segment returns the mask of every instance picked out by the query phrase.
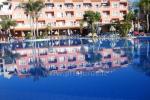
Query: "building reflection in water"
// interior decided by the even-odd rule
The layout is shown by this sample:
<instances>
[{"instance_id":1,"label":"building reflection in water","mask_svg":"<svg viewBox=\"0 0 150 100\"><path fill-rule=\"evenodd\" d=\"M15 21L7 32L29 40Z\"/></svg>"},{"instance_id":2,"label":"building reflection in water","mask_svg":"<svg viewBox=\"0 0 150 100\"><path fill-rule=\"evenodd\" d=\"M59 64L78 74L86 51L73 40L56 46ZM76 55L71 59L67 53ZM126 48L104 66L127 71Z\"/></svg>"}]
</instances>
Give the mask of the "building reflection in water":
<instances>
[{"instance_id":1,"label":"building reflection in water","mask_svg":"<svg viewBox=\"0 0 150 100\"><path fill-rule=\"evenodd\" d=\"M135 39L136 40L118 39L100 39L96 40L88 39L53 39L51 40L27 41L21 42L15 42L17 41L10 43L0 44L0 51L1 49L0 55L1 59L0 60L0 71L1 75L4 75L4 77L10 78L11 76L16 75L20 77L28 77L32 76L35 78L45 77L52 74L71 73L75 73L81 75L87 72L102 73L107 73L111 72L116 69L123 67L125 67L129 64L134 60L134 63L136 63L135 59L140 52L141 50L139 46L141 46L140 41ZM143 49L146 50L150 50L149 49ZM149 44L149 40L147 43ZM147 57L147 52L146 55Z\"/></svg>"}]
</instances>

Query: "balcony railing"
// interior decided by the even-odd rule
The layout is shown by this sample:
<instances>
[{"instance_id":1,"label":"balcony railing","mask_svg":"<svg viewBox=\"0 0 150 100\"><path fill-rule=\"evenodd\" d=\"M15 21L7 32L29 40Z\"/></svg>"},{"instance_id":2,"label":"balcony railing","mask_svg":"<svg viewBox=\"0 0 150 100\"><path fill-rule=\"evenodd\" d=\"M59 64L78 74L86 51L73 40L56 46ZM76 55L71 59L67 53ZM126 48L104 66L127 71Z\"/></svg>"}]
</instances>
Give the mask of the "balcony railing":
<instances>
[{"instance_id":1,"label":"balcony railing","mask_svg":"<svg viewBox=\"0 0 150 100\"><path fill-rule=\"evenodd\" d=\"M76 58L74 56L73 58L69 58L68 61L69 62L77 61L76 60Z\"/></svg>"},{"instance_id":2,"label":"balcony railing","mask_svg":"<svg viewBox=\"0 0 150 100\"><path fill-rule=\"evenodd\" d=\"M77 65L71 65L67 67L69 68L67 69L73 69L77 68Z\"/></svg>"},{"instance_id":3,"label":"balcony railing","mask_svg":"<svg viewBox=\"0 0 150 100\"><path fill-rule=\"evenodd\" d=\"M121 57L126 57L126 54L122 54Z\"/></svg>"},{"instance_id":4,"label":"balcony railing","mask_svg":"<svg viewBox=\"0 0 150 100\"><path fill-rule=\"evenodd\" d=\"M52 60L48 61L48 63L57 63L57 59Z\"/></svg>"},{"instance_id":5,"label":"balcony railing","mask_svg":"<svg viewBox=\"0 0 150 100\"><path fill-rule=\"evenodd\" d=\"M30 62L27 64L31 65L36 63L33 61L28 61Z\"/></svg>"},{"instance_id":6,"label":"balcony railing","mask_svg":"<svg viewBox=\"0 0 150 100\"><path fill-rule=\"evenodd\" d=\"M40 53L41 57L43 55L47 55L47 53Z\"/></svg>"},{"instance_id":7,"label":"balcony railing","mask_svg":"<svg viewBox=\"0 0 150 100\"><path fill-rule=\"evenodd\" d=\"M105 59L111 58L111 55L108 55L103 58Z\"/></svg>"},{"instance_id":8,"label":"balcony railing","mask_svg":"<svg viewBox=\"0 0 150 100\"><path fill-rule=\"evenodd\" d=\"M20 56L22 57L27 57L27 54L23 54L23 55Z\"/></svg>"},{"instance_id":9,"label":"balcony railing","mask_svg":"<svg viewBox=\"0 0 150 100\"><path fill-rule=\"evenodd\" d=\"M68 23L63 23L65 24L58 24L54 25L56 24L52 25L52 27L79 27L79 23L70 23L72 24ZM19 25L18 25L14 28L30 28L31 27L30 24L21 24ZM47 26L47 24L40 24L39 23L38 28L42 28ZM35 24L34 26L36 26Z\"/></svg>"},{"instance_id":10,"label":"balcony railing","mask_svg":"<svg viewBox=\"0 0 150 100\"><path fill-rule=\"evenodd\" d=\"M58 70L58 67L51 67L50 66L49 71L53 71Z\"/></svg>"},{"instance_id":11,"label":"balcony railing","mask_svg":"<svg viewBox=\"0 0 150 100\"><path fill-rule=\"evenodd\" d=\"M67 52L68 51L64 51L62 52L58 52L58 54L66 54Z\"/></svg>"},{"instance_id":12,"label":"balcony railing","mask_svg":"<svg viewBox=\"0 0 150 100\"><path fill-rule=\"evenodd\" d=\"M121 66L122 65L128 64L128 61L123 61L125 62L121 62Z\"/></svg>"}]
</instances>

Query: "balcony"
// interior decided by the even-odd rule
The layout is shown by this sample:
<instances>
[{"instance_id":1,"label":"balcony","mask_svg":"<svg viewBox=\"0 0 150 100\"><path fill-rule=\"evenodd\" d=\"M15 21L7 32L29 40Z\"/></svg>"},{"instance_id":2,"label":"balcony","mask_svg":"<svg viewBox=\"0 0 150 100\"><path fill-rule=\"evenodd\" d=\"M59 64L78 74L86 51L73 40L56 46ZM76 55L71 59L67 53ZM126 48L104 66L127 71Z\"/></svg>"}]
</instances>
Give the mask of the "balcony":
<instances>
[{"instance_id":1,"label":"balcony","mask_svg":"<svg viewBox=\"0 0 150 100\"><path fill-rule=\"evenodd\" d=\"M68 62L71 62L76 61L76 57L72 57L74 58L68 58Z\"/></svg>"},{"instance_id":2,"label":"balcony","mask_svg":"<svg viewBox=\"0 0 150 100\"><path fill-rule=\"evenodd\" d=\"M90 3L84 3L83 6L85 9L89 9L92 8L92 4Z\"/></svg>"},{"instance_id":3,"label":"balcony","mask_svg":"<svg viewBox=\"0 0 150 100\"><path fill-rule=\"evenodd\" d=\"M71 15L66 15L67 18L73 18L75 16Z\"/></svg>"},{"instance_id":4,"label":"balcony","mask_svg":"<svg viewBox=\"0 0 150 100\"><path fill-rule=\"evenodd\" d=\"M3 63L3 61L4 60L0 59L0 63Z\"/></svg>"},{"instance_id":5,"label":"balcony","mask_svg":"<svg viewBox=\"0 0 150 100\"><path fill-rule=\"evenodd\" d=\"M67 67L69 68L67 69L73 69L77 68L77 65L71 65Z\"/></svg>"},{"instance_id":6,"label":"balcony","mask_svg":"<svg viewBox=\"0 0 150 100\"><path fill-rule=\"evenodd\" d=\"M94 64L86 64L85 67L94 67Z\"/></svg>"},{"instance_id":7,"label":"balcony","mask_svg":"<svg viewBox=\"0 0 150 100\"><path fill-rule=\"evenodd\" d=\"M67 51L62 51L64 52L58 52L58 54L67 54Z\"/></svg>"},{"instance_id":8,"label":"balcony","mask_svg":"<svg viewBox=\"0 0 150 100\"><path fill-rule=\"evenodd\" d=\"M12 10L0 10L0 15L11 15L12 14Z\"/></svg>"},{"instance_id":9,"label":"balcony","mask_svg":"<svg viewBox=\"0 0 150 100\"><path fill-rule=\"evenodd\" d=\"M103 11L102 16L106 18L107 16L107 18L110 17L110 11Z\"/></svg>"},{"instance_id":10,"label":"balcony","mask_svg":"<svg viewBox=\"0 0 150 100\"><path fill-rule=\"evenodd\" d=\"M63 27L61 26L66 27L79 27L79 23L74 23L73 21L69 22L66 22L58 20L56 23L51 23L51 26L54 27ZM19 28L24 29L30 29L30 24L28 23L23 23L25 24L20 24L15 27L17 29L21 29ZM43 23L39 23L38 26L38 28L43 28L47 26L47 24ZM35 23L34 26L36 26Z\"/></svg>"},{"instance_id":11,"label":"balcony","mask_svg":"<svg viewBox=\"0 0 150 100\"><path fill-rule=\"evenodd\" d=\"M74 17L74 12L72 11L66 11L66 14L65 12L66 17L70 18Z\"/></svg>"},{"instance_id":12,"label":"balcony","mask_svg":"<svg viewBox=\"0 0 150 100\"><path fill-rule=\"evenodd\" d=\"M22 57L27 57L27 54L23 54L23 55L20 56Z\"/></svg>"},{"instance_id":13,"label":"balcony","mask_svg":"<svg viewBox=\"0 0 150 100\"><path fill-rule=\"evenodd\" d=\"M47 52L43 53L40 53L41 56L46 55L47 55Z\"/></svg>"},{"instance_id":14,"label":"balcony","mask_svg":"<svg viewBox=\"0 0 150 100\"><path fill-rule=\"evenodd\" d=\"M57 59L52 59L54 60L50 60L47 62L51 64L52 63L57 63Z\"/></svg>"},{"instance_id":15,"label":"balcony","mask_svg":"<svg viewBox=\"0 0 150 100\"><path fill-rule=\"evenodd\" d=\"M65 3L65 9L69 10L68 9L70 10L71 9L75 8L74 7L73 3Z\"/></svg>"},{"instance_id":16,"label":"balcony","mask_svg":"<svg viewBox=\"0 0 150 100\"><path fill-rule=\"evenodd\" d=\"M128 64L128 61L125 61L121 62L121 66L122 65Z\"/></svg>"},{"instance_id":17,"label":"balcony","mask_svg":"<svg viewBox=\"0 0 150 100\"><path fill-rule=\"evenodd\" d=\"M108 59L112 57L111 56L110 54L106 56L105 55L104 59Z\"/></svg>"},{"instance_id":18,"label":"balcony","mask_svg":"<svg viewBox=\"0 0 150 100\"><path fill-rule=\"evenodd\" d=\"M29 63L27 64L31 65L35 64L35 61L29 61Z\"/></svg>"},{"instance_id":19,"label":"balcony","mask_svg":"<svg viewBox=\"0 0 150 100\"><path fill-rule=\"evenodd\" d=\"M46 18L54 18L55 16L54 17L54 12L45 12L46 16Z\"/></svg>"},{"instance_id":20,"label":"balcony","mask_svg":"<svg viewBox=\"0 0 150 100\"><path fill-rule=\"evenodd\" d=\"M58 70L58 67L54 66L52 67L51 68L50 66L49 71L53 71Z\"/></svg>"},{"instance_id":21,"label":"balcony","mask_svg":"<svg viewBox=\"0 0 150 100\"><path fill-rule=\"evenodd\" d=\"M126 6L120 6L120 9L123 10L127 10L129 8Z\"/></svg>"},{"instance_id":22,"label":"balcony","mask_svg":"<svg viewBox=\"0 0 150 100\"><path fill-rule=\"evenodd\" d=\"M52 9L54 8L54 4L52 3L45 3L45 8Z\"/></svg>"}]
</instances>

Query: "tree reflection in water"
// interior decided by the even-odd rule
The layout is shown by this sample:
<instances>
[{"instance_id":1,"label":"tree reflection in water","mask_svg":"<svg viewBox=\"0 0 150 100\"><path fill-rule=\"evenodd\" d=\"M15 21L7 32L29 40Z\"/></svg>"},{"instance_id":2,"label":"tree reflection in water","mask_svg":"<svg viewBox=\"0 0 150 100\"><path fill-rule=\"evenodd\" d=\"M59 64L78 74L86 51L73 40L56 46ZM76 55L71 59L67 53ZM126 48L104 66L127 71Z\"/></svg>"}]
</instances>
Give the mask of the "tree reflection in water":
<instances>
[{"instance_id":1,"label":"tree reflection in water","mask_svg":"<svg viewBox=\"0 0 150 100\"><path fill-rule=\"evenodd\" d=\"M15 53L11 52L11 50L4 48L4 55L1 57L5 60L5 64L11 64L16 62L17 61L15 60L20 58L20 54L19 53Z\"/></svg>"},{"instance_id":2,"label":"tree reflection in water","mask_svg":"<svg viewBox=\"0 0 150 100\"><path fill-rule=\"evenodd\" d=\"M92 63L99 62L101 61L102 55L99 53L89 52L85 54L85 59L88 63Z\"/></svg>"},{"instance_id":3,"label":"tree reflection in water","mask_svg":"<svg viewBox=\"0 0 150 100\"><path fill-rule=\"evenodd\" d=\"M140 71L144 73L146 75L150 77L150 57L146 57L146 55L140 55L139 62L140 63L134 63L134 67L135 69Z\"/></svg>"},{"instance_id":4,"label":"tree reflection in water","mask_svg":"<svg viewBox=\"0 0 150 100\"><path fill-rule=\"evenodd\" d=\"M32 48L33 52L36 52L36 49L38 50L37 55L36 53L33 55L34 59L34 62L33 60L31 66L32 66L27 72L29 73L32 78L33 76L34 81L38 80L42 77L43 79L43 77L47 77L48 75L48 69L47 71L46 67L40 58L39 54L40 56L39 51L39 46L38 42L34 41L33 43L34 45L33 46L33 50Z\"/></svg>"},{"instance_id":5,"label":"tree reflection in water","mask_svg":"<svg viewBox=\"0 0 150 100\"><path fill-rule=\"evenodd\" d=\"M46 69L44 64L43 63L40 59L36 58L34 62L33 63L33 67L28 70L30 71L28 71L30 75L34 78L35 82L37 79L38 81L40 77L47 77L49 73L47 69Z\"/></svg>"}]
</instances>

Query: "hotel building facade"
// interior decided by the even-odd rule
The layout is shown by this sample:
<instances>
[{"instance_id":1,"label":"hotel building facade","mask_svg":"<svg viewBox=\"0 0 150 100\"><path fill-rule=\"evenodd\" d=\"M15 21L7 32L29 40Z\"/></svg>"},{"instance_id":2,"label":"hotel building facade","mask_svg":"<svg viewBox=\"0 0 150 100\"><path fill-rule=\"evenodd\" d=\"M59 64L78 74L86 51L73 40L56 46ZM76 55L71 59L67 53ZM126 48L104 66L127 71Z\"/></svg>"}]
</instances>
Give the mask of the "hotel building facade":
<instances>
[{"instance_id":1,"label":"hotel building facade","mask_svg":"<svg viewBox=\"0 0 150 100\"><path fill-rule=\"evenodd\" d=\"M54 29L66 29L79 28L80 22L80 21L83 17L84 12L90 10L97 12L99 12L101 15L100 25L108 24L112 23L115 20L122 20L124 15L127 14L128 10L128 0L43 0L45 5L45 6L39 14L38 25L39 29L43 29L48 25L49 25ZM20 3L28 1L29 0L9 0L6 2L2 2L0 5L0 16L7 15L11 17L13 19L17 21L17 25L15 28L16 31L25 31L30 30L30 17L26 15L23 9L19 8L19 5Z\"/></svg>"}]
</instances>

